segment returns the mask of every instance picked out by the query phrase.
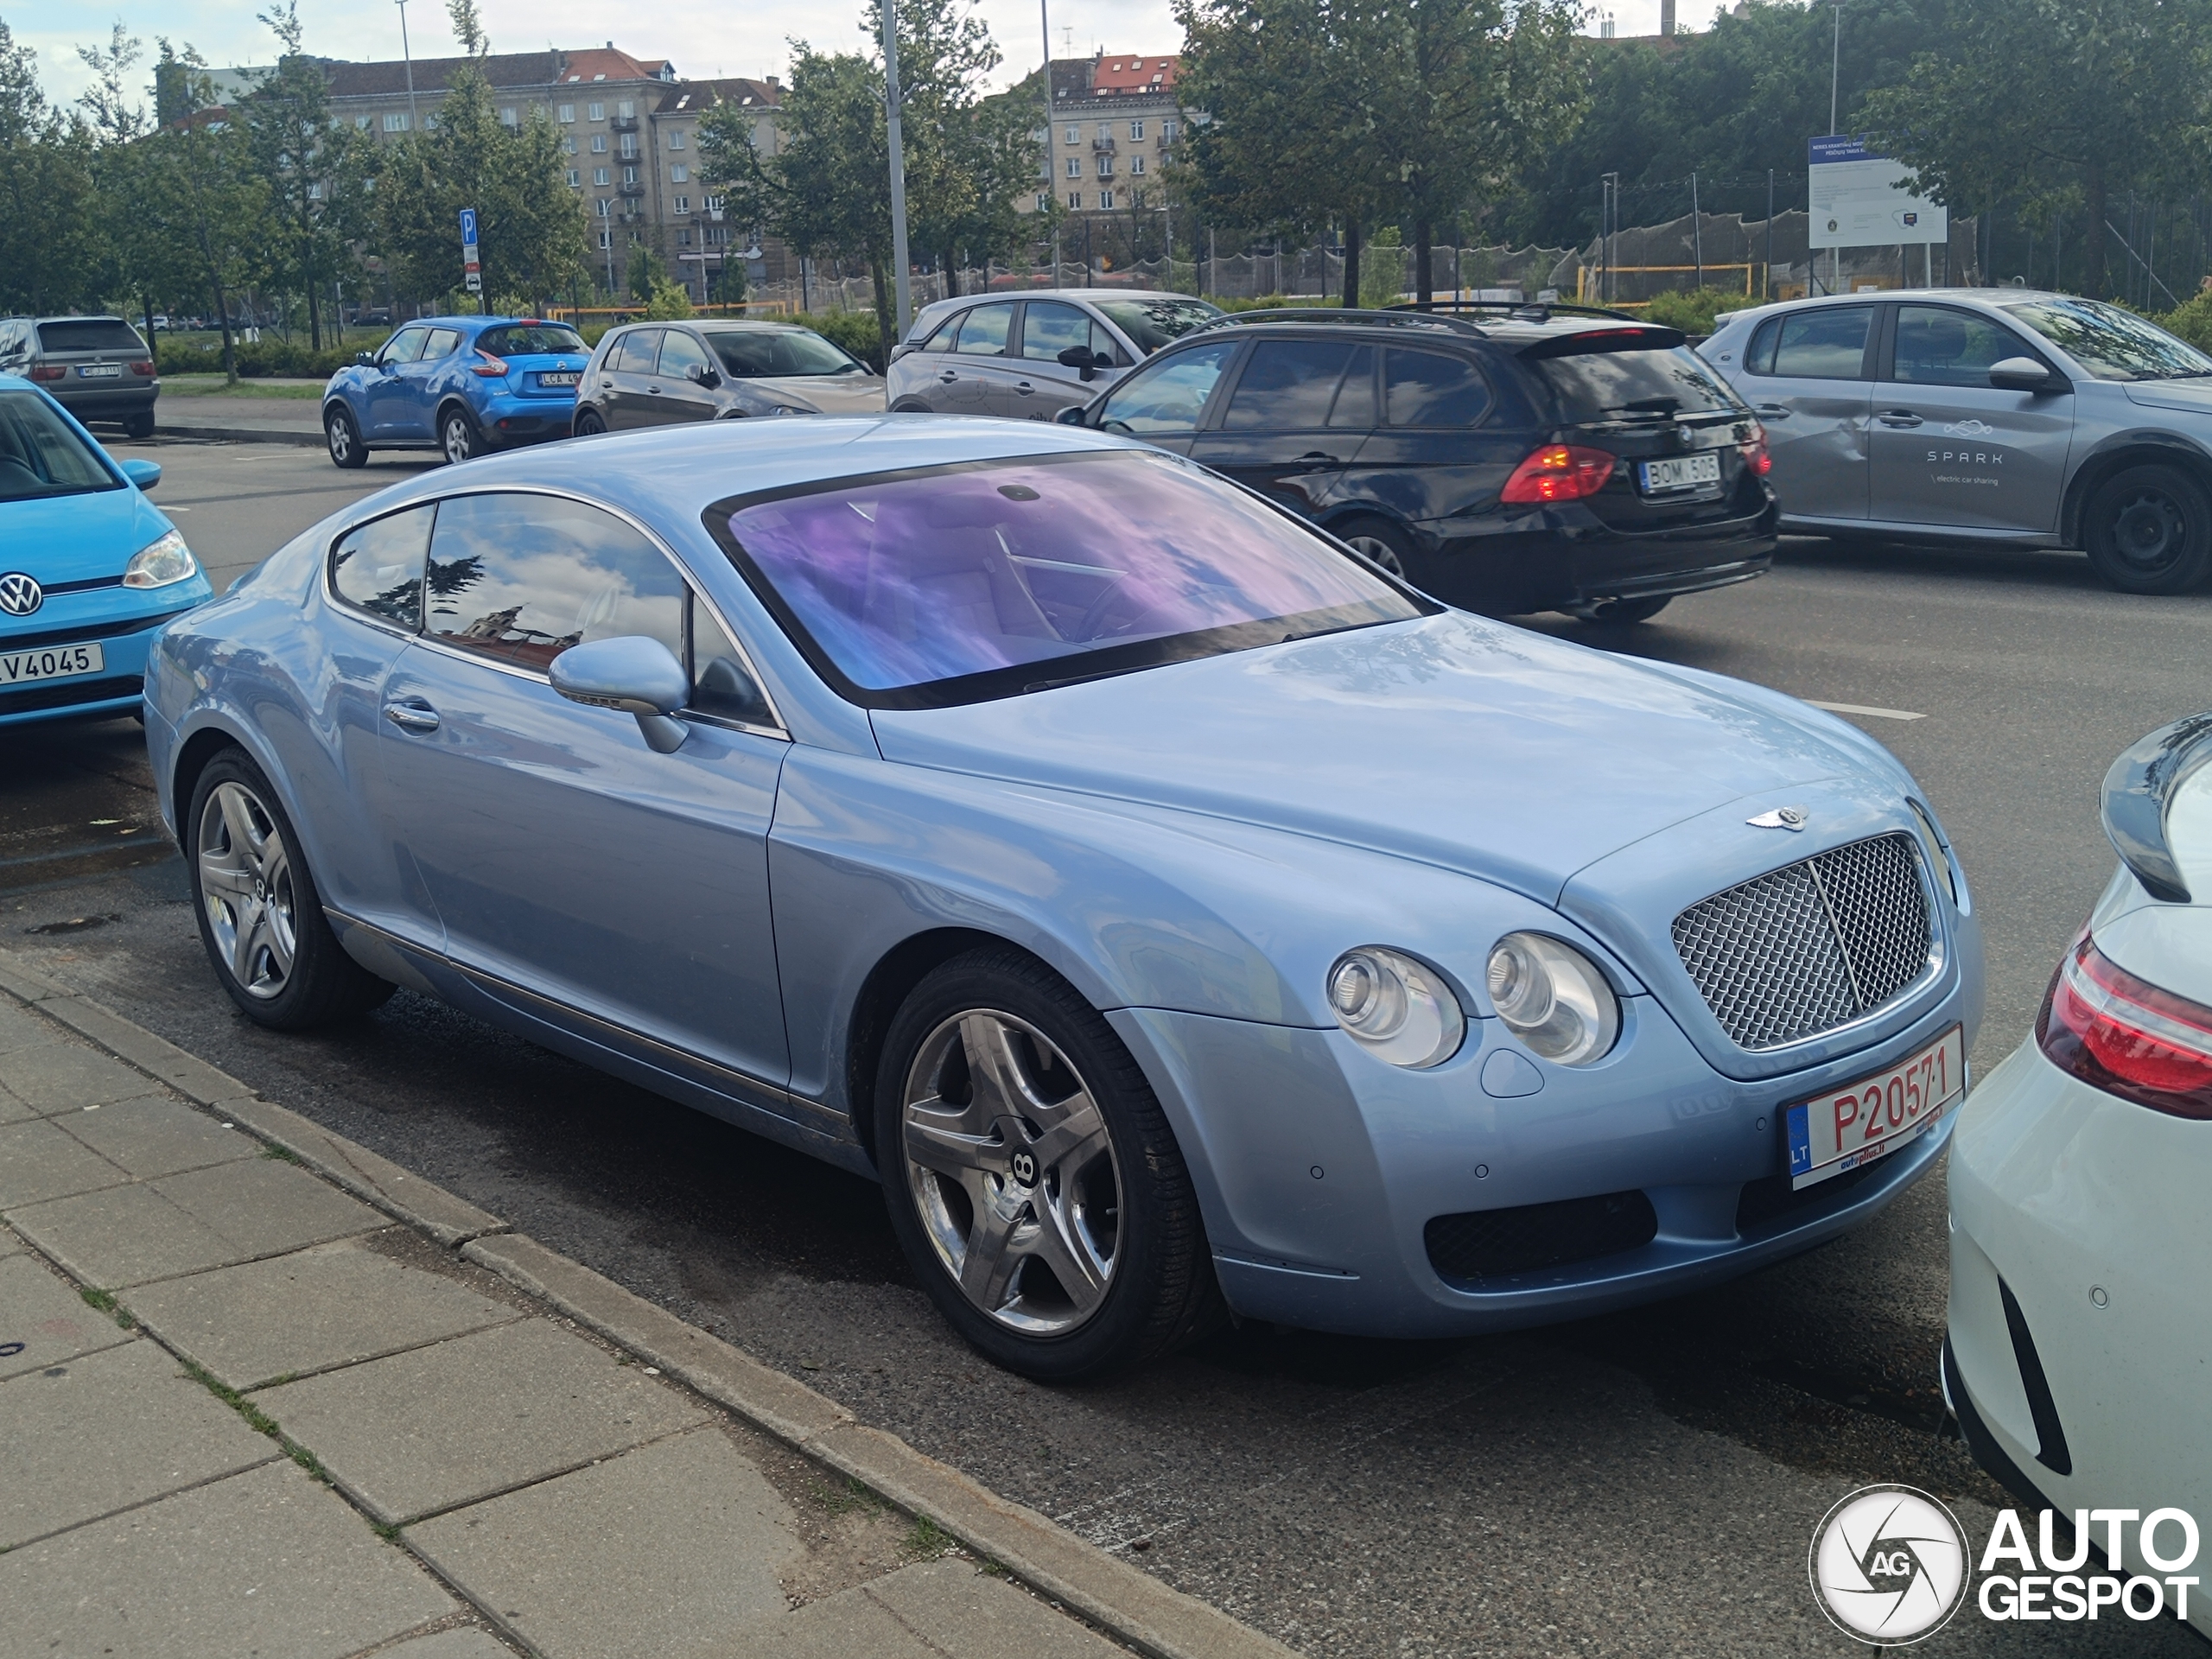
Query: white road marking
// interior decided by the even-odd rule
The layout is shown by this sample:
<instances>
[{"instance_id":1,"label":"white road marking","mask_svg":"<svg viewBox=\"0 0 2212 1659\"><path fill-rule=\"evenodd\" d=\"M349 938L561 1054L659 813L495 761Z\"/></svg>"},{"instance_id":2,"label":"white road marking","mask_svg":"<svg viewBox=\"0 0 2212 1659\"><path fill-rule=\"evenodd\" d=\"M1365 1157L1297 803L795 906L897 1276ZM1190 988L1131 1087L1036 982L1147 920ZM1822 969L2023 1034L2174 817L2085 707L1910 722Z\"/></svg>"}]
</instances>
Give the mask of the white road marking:
<instances>
[{"instance_id":1,"label":"white road marking","mask_svg":"<svg viewBox=\"0 0 2212 1659\"><path fill-rule=\"evenodd\" d=\"M1808 699L1811 706L1839 714L1906 721L1918 721L1926 718L1924 714L1887 709Z\"/></svg>"}]
</instances>

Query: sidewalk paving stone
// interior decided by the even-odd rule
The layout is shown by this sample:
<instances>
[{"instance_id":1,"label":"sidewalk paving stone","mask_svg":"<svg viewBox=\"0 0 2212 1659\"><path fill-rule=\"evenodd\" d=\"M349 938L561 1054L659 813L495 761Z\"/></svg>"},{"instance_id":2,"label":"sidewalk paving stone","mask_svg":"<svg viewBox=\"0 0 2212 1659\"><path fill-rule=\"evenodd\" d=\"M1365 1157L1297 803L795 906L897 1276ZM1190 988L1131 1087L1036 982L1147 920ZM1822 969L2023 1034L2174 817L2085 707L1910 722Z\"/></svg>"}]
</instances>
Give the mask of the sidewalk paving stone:
<instances>
[{"instance_id":1,"label":"sidewalk paving stone","mask_svg":"<svg viewBox=\"0 0 2212 1659\"><path fill-rule=\"evenodd\" d=\"M812 1603L774 1622L747 1628L732 1648L733 1656L741 1654L743 1659L946 1659L947 1649L930 1647L859 1586ZM957 1644L957 1634L945 1631L944 1638ZM956 1645L949 1650L958 1659L966 1659Z\"/></svg>"},{"instance_id":2,"label":"sidewalk paving stone","mask_svg":"<svg viewBox=\"0 0 2212 1659\"><path fill-rule=\"evenodd\" d=\"M259 1155L262 1147L251 1137L222 1128L218 1121L174 1099L156 1095L50 1120L137 1179L149 1179Z\"/></svg>"},{"instance_id":3,"label":"sidewalk paving stone","mask_svg":"<svg viewBox=\"0 0 2212 1659\"><path fill-rule=\"evenodd\" d=\"M912 1566L861 1586L869 1598L890 1611L908 1628L937 1643L945 1639L938 1633L957 1631L956 1648L960 1659L1115 1659L1123 1651L1039 1600L980 1572L973 1562L948 1560Z\"/></svg>"},{"instance_id":4,"label":"sidewalk paving stone","mask_svg":"<svg viewBox=\"0 0 2212 1659\"><path fill-rule=\"evenodd\" d=\"M61 1281L33 1255L0 1255L0 1379L60 1365L84 1355L135 1339L111 1316L88 1306L74 1287ZM19 1343L23 1345L12 1353L6 1351Z\"/></svg>"},{"instance_id":5,"label":"sidewalk paving stone","mask_svg":"<svg viewBox=\"0 0 2212 1659\"><path fill-rule=\"evenodd\" d=\"M30 1013L10 1007L0 1006L0 1058L22 1049L54 1045L55 1036L51 1027Z\"/></svg>"},{"instance_id":6,"label":"sidewalk paving stone","mask_svg":"<svg viewBox=\"0 0 2212 1659\"><path fill-rule=\"evenodd\" d=\"M545 1478L706 1421L708 1414L655 1379L542 1319L529 1319L265 1390L256 1398L291 1438L314 1449L328 1473L384 1523L407 1522Z\"/></svg>"},{"instance_id":7,"label":"sidewalk paving stone","mask_svg":"<svg viewBox=\"0 0 2212 1659\"><path fill-rule=\"evenodd\" d=\"M53 1198L66 1198L126 1182L130 1175L46 1119L34 1119L0 1127L0 1211Z\"/></svg>"},{"instance_id":8,"label":"sidewalk paving stone","mask_svg":"<svg viewBox=\"0 0 2212 1659\"><path fill-rule=\"evenodd\" d=\"M265 1255L388 1225L387 1218L306 1171L280 1160L260 1157L166 1178L152 1183L163 1195L238 1248L241 1255Z\"/></svg>"},{"instance_id":9,"label":"sidewalk paving stone","mask_svg":"<svg viewBox=\"0 0 2212 1659\"><path fill-rule=\"evenodd\" d=\"M479 1605L490 1608L534 1650L550 1659L718 1659L733 1652L732 1626L786 1613L779 1567L799 1549L789 1507L753 1464L741 1455L717 1427L709 1426L411 1527L405 1535L411 1546Z\"/></svg>"},{"instance_id":10,"label":"sidewalk paving stone","mask_svg":"<svg viewBox=\"0 0 2212 1659\"><path fill-rule=\"evenodd\" d=\"M340 1242L261 1261L142 1287L130 1294L130 1310L169 1344L184 1351L226 1384L244 1391L282 1376L302 1376L378 1357L526 1317L438 1274L404 1265L353 1242Z\"/></svg>"},{"instance_id":11,"label":"sidewalk paving stone","mask_svg":"<svg viewBox=\"0 0 2212 1659\"><path fill-rule=\"evenodd\" d=\"M0 1484L0 1548L7 1548L226 1475L233 1474L281 1454L276 1446L201 1386L182 1375L174 1357L143 1338L0 1384L0 1445L8 1446L8 1478Z\"/></svg>"},{"instance_id":12,"label":"sidewalk paving stone","mask_svg":"<svg viewBox=\"0 0 2212 1659\"><path fill-rule=\"evenodd\" d=\"M130 1659L340 1659L459 1611L461 1606L404 1553L382 1541L343 1502L287 1460L223 1479L0 1556L0 1605L9 1609L0 1647L16 1654L128 1656ZM408 1645L410 1659L459 1659L471 1651Z\"/></svg>"},{"instance_id":13,"label":"sidewalk paving stone","mask_svg":"<svg viewBox=\"0 0 2212 1659\"><path fill-rule=\"evenodd\" d=\"M8 1090L37 1114L48 1115L159 1093L161 1085L136 1069L89 1048L54 1042L9 1053L0 1071Z\"/></svg>"}]
</instances>

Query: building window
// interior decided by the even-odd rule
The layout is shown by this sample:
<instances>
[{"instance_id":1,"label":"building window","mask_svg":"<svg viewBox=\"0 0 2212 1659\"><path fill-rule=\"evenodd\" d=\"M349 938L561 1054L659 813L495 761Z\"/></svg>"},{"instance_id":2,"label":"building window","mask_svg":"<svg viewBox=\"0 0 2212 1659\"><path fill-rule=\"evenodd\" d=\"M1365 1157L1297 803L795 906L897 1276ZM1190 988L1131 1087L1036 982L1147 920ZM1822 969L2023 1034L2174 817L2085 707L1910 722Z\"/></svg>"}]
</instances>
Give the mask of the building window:
<instances>
[{"instance_id":1,"label":"building window","mask_svg":"<svg viewBox=\"0 0 2212 1659\"><path fill-rule=\"evenodd\" d=\"M618 103L617 109L618 116L622 118L633 118L637 111L633 102L626 100Z\"/></svg>"},{"instance_id":2,"label":"building window","mask_svg":"<svg viewBox=\"0 0 2212 1659\"><path fill-rule=\"evenodd\" d=\"M606 134L593 134L590 142L590 151L596 155L605 155L608 148Z\"/></svg>"},{"instance_id":3,"label":"building window","mask_svg":"<svg viewBox=\"0 0 2212 1659\"><path fill-rule=\"evenodd\" d=\"M1130 158L1129 171L1132 175L1140 175L1144 174L1146 159L1142 154L1135 154Z\"/></svg>"},{"instance_id":4,"label":"building window","mask_svg":"<svg viewBox=\"0 0 2212 1659\"><path fill-rule=\"evenodd\" d=\"M721 195L710 195L704 198L702 206L710 213L719 214L725 210L725 198Z\"/></svg>"},{"instance_id":5,"label":"building window","mask_svg":"<svg viewBox=\"0 0 2212 1659\"><path fill-rule=\"evenodd\" d=\"M683 151L686 147L685 130L677 127L670 130L668 136L668 149L672 152Z\"/></svg>"},{"instance_id":6,"label":"building window","mask_svg":"<svg viewBox=\"0 0 2212 1659\"><path fill-rule=\"evenodd\" d=\"M1097 175L1102 178L1112 177L1114 171L1114 156L1110 153L1103 153L1096 157L1096 167Z\"/></svg>"},{"instance_id":7,"label":"building window","mask_svg":"<svg viewBox=\"0 0 2212 1659\"><path fill-rule=\"evenodd\" d=\"M575 155L577 151L576 141L573 135L563 135L561 141L563 151L569 155Z\"/></svg>"},{"instance_id":8,"label":"building window","mask_svg":"<svg viewBox=\"0 0 2212 1659\"><path fill-rule=\"evenodd\" d=\"M501 124L511 129L517 128L519 124L519 115L518 108L512 106L500 108L499 117Z\"/></svg>"},{"instance_id":9,"label":"building window","mask_svg":"<svg viewBox=\"0 0 2212 1659\"><path fill-rule=\"evenodd\" d=\"M678 195L674 198L674 212L679 215L688 214L690 211L690 200L686 195Z\"/></svg>"},{"instance_id":10,"label":"building window","mask_svg":"<svg viewBox=\"0 0 2212 1659\"><path fill-rule=\"evenodd\" d=\"M623 184L634 184L638 182L638 173L635 166L626 166L623 169Z\"/></svg>"},{"instance_id":11,"label":"building window","mask_svg":"<svg viewBox=\"0 0 2212 1659\"><path fill-rule=\"evenodd\" d=\"M612 199L600 198L596 200L597 215L603 219L611 217Z\"/></svg>"},{"instance_id":12,"label":"building window","mask_svg":"<svg viewBox=\"0 0 2212 1659\"><path fill-rule=\"evenodd\" d=\"M423 125L426 130L436 130L440 125L438 117L435 112L423 117Z\"/></svg>"},{"instance_id":13,"label":"building window","mask_svg":"<svg viewBox=\"0 0 2212 1659\"><path fill-rule=\"evenodd\" d=\"M1038 213L1042 213L1047 211L1050 206L1051 199L1048 193L1038 193L1034 199L1034 210Z\"/></svg>"},{"instance_id":14,"label":"building window","mask_svg":"<svg viewBox=\"0 0 2212 1659\"><path fill-rule=\"evenodd\" d=\"M1067 144L1071 145L1078 144L1081 141L1079 126L1071 124L1066 127L1065 140Z\"/></svg>"},{"instance_id":15,"label":"building window","mask_svg":"<svg viewBox=\"0 0 2212 1659\"><path fill-rule=\"evenodd\" d=\"M389 112L383 117L383 130L387 133L402 133L410 130L410 117L404 112Z\"/></svg>"},{"instance_id":16,"label":"building window","mask_svg":"<svg viewBox=\"0 0 2212 1659\"><path fill-rule=\"evenodd\" d=\"M1177 121L1172 118L1162 120L1160 137L1162 143L1170 142L1177 137L1179 128Z\"/></svg>"},{"instance_id":17,"label":"building window","mask_svg":"<svg viewBox=\"0 0 2212 1659\"><path fill-rule=\"evenodd\" d=\"M603 103L594 102L588 105L588 118L590 121L596 122L605 119L605 106Z\"/></svg>"},{"instance_id":18,"label":"building window","mask_svg":"<svg viewBox=\"0 0 2212 1659\"><path fill-rule=\"evenodd\" d=\"M1071 191L1067 195L1067 205L1071 210L1080 210L1082 207L1082 193Z\"/></svg>"},{"instance_id":19,"label":"building window","mask_svg":"<svg viewBox=\"0 0 2212 1659\"><path fill-rule=\"evenodd\" d=\"M639 153L636 135L626 133L621 136L620 149L622 156L626 158L632 158Z\"/></svg>"},{"instance_id":20,"label":"building window","mask_svg":"<svg viewBox=\"0 0 2212 1659\"><path fill-rule=\"evenodd\" d=\"M594 185L605 188L610 182L609 169L604 167L594 168Z\"/></svg>"},{"instance_id":21,"label":"building window","mask_svg":"<svg viewBox=\"0 0 2212 1659\"><path fill-rule=\"evenodd\" d=\"M1115 193L1109 189L1099 192L1098 206L1101 211L1112 211L1115 207Z\"/></svg>"},{"instance_id":22,"label":"building window","mask_svg":"<svg viewBox=\"0 0 2212 1659\"><path fill-rule=\"evenodd\" d=\"M566 175L566 181L571 188L581 188L582 177L580 169L568 169Z\"/></svg>"},{"instance_id":23,"label":"building window","mask_svg":"<svg viewBox=\"0 0 2212 1659\"><path fill-rule=\"evenodd\" d=\"M572 104L563 104L557 106L557 119L562 124L573 124L575 120L575 106Z\"/></svg>"},{"instance_id":24,"label":"building window","mask_svg":"<svg viewBox=\"0 0 2212 1659\"><path fill-rule=\"evenodd\" d=\"M611 248L611 230L602 229L598 232L598 245L600 249L606 250Z\"/></svg>"},{"instance_id":25,"label":"building window","mask_svg":"<svg viewBox=\"0 0 2212 1659\"><path fill-rule=\"evenodd\" d=\"M1141 142L1145 137L1145 122L1141 119L1132 119L1129 123L1129 137L1132 142Z\"/></svg>"},{"instance_id":26,"label":"building window","mask_svg":"<svg viewBox=\"0 0 2212 1659\"><path fill-rule=\"evenodd\" d=\"M688 180L688 166L679 163L671 165L670 170L671 183L685 183Z\"/></svg>"},{"instance_id":27,"label":"building window","mask_svg":"<svg viewBox=\"0 0 2212 1659\"><path fill-rule=\"evenodd\" d=\"M689 247L691 244L691 231L688 227L679 229L678 235L678 246Z\"/></svg>"},{"instance_id":28,"label":"building window","mask_svg":"<svg viewBox=\"0 0 2212 1659\"><path fill-rule=\"evenodd\" d=\"M1082 168L1080 156L1069 156L1066 161L1066 168L1067 176L1071 178L1078 178L1082 176Z\"/></svg>"},{"instance_id":29,"label":"building window","mask_svg":"<svg viewBox=\"0 0 2212 1659\"><path fill-rule=\"evenodd\" d=\"M629 244L632 246L639 246L643 245L643 236L641 232L632 229L628 234Z\"/></svg>"},{"instance_id":30,"label":"building window","mask_svg":"<svg viewBox=\"0 0 2212 1659\"><path fill-rule=\"evenodd\" d=\"M1102 122L1097 124L1096 136L1098 139L1110 142L1113 137L1112 123Z\"/></svg>"},{"instance_id":31,"label":"building window","mask_svg":"<svg viewBox=\"0 0 2212 1659\"><path fill-rule=\"evenodd\" d=\"M366 130L370 129L372 118L365 114L355 116L354 122L357 130Z\"/></svg>"}]
</instances>

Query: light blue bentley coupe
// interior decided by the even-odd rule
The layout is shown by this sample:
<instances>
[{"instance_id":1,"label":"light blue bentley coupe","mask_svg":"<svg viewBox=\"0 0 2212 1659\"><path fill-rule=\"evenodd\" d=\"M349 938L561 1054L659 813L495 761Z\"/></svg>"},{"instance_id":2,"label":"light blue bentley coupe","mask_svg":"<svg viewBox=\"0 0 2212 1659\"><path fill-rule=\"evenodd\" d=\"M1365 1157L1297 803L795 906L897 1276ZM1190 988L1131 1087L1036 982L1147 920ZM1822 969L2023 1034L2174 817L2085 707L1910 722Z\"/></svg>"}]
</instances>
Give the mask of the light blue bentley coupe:
<instances>
[{"instance_id":1,"label":"light blue bentley coupe","mask_svg":"<svg viewBox=\"0 0 2212 1659\"><path fill-rule=\"evenodd\" d=\"M1440 607L1262 499L1175 456L1071 426L898 416L706 425L497 459L395 486L315 527L159 639L148 684L149 749L217 975L249 1016L283 1029L360 1014L402 984L880 1182L914 1268L951 1322L995 1360L1041 1379L1090 1376L1169 1351L1229 1310L1301 1327L1396 1336L1477 1332L1570 1317L1709 1283L1824 1241L1867 1218L1930 1166L1946 1141L1982 998L1979 926L1947 839L1903 766L1858 730L1775 693L1692 671L1622 660Z\"/></svg>"}]
</instances>

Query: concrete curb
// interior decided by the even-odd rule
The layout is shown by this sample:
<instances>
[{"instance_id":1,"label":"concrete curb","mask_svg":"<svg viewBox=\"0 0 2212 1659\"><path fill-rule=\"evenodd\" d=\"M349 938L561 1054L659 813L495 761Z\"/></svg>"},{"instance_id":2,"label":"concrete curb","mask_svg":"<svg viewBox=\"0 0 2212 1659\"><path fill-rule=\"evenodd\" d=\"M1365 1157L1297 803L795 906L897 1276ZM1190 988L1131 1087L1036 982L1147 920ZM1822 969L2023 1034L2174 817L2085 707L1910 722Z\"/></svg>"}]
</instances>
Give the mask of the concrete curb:
<instances>
[{"instance_id":1,"label":"concrete curb","mask_svg":"<svg viewBox=\"0 0 2212 1659\"><path fill-rule=\"evenodd\" d=\"M0 950L0 988L192 1101L292 1155L340 1187L464 1255L805 1454L867 1486L898 1509L928 1519L958 1541L1152 1659L1297 1659L1293 1649L1086 1542L1038 1512L1000 1497L953 1467L921 1453L897 1437L858 1423L842 1406L533 1239L512 1233L505 1222L289 1109L260 1099L245 1085L97 1002L29 972L12 953Z\"/></svg>"},{"instance_id":2,"label":"concrete curb","mask_svg":"<svg viewBox=\"0 0 2212 1659\"><path fill-rule=\"evenodd\" d=\"M181 426L157 423L154 438L239 442L259 442L321 448L325 441L321 430L293 432L269 429Z\"/></svg>"}]
</instances>

